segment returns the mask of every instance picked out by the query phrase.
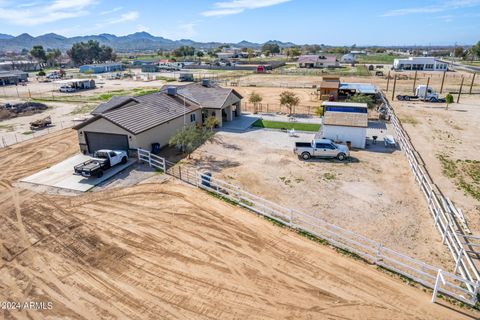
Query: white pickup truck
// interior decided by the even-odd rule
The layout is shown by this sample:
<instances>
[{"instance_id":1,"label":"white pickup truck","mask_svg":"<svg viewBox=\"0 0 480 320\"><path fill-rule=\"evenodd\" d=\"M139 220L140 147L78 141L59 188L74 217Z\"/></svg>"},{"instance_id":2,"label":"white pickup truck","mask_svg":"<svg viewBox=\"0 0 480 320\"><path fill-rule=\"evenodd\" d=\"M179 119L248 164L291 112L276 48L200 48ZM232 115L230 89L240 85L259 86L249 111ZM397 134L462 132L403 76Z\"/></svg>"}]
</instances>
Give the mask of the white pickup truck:
<instances>
[{"instance_id":1,"label":"white pickup truck","mask_svg":"<svg viewBox=\"0 0 480 320\"><path fill-rule=\"evenodd\" d=\"M347 146L333 143L330 139L315 139L310 142L296 142L293 152L302 158L302 159L307 160L313 157L332 158L336 158L341 161L345 160L350 156L350 152Z\"/></svg>"},{"instance_id":2,"label":"white pickup truck","mask_svg":"<svg viewBox=\"0 0 480 320\"><path fill-rule=\"evenodd\" d=\"M81 175L85 177L95 177L99 178L103 176L103 172L114 166L118 164L123 164L127 163L128 159L127 153L125 151L109 150L99 150L94 153L93 158L74 167L75 173Z\"/></svg>"}]
</instances>

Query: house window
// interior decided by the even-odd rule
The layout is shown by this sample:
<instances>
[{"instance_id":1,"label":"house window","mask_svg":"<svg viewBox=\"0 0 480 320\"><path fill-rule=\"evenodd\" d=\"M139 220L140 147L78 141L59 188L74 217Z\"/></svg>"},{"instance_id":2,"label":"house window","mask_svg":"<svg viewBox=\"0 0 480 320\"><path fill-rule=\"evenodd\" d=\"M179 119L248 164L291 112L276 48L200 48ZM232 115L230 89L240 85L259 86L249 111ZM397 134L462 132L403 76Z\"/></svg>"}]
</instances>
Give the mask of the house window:
<instances>
[{"instance_id":1,"label":"house window","mask_svg":"<svg viewBox=\"0 0 480 320\"><path fill-rule=\"evenodd\" d=\"M191 122L195 122L196 120L196 115L197 114L194 113L190 114L190 120Z\"/></svg>"}]
</instances>

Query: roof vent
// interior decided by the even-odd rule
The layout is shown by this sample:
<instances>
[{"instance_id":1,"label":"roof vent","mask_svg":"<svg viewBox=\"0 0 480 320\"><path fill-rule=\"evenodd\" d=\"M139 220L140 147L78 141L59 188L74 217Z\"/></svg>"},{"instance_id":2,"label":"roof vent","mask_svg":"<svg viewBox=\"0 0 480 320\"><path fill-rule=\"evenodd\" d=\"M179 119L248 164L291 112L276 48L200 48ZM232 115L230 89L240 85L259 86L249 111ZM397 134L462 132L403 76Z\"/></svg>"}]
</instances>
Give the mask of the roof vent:
<instances>
[{"instance_id":1,"label":"roof vent","mask_svg":"<svg viewBox=\"0 0 480 320\"><path fill-rule=\"evenodd\" d=\"M210 83L209 79L203 79L202 82L202 86L207 87L209 87Z\"/></svg>"},{"instance_id":2,"label":"roof vent","mask_svg":"<svg viewBox=\"0 0 480 320\"><path fill-rule=\"evenodd\" d=\"M168 87L167 90L167 94L171 96L176 96L177 94L177 88L175 87Z\"/></svg>"}]
</instances>

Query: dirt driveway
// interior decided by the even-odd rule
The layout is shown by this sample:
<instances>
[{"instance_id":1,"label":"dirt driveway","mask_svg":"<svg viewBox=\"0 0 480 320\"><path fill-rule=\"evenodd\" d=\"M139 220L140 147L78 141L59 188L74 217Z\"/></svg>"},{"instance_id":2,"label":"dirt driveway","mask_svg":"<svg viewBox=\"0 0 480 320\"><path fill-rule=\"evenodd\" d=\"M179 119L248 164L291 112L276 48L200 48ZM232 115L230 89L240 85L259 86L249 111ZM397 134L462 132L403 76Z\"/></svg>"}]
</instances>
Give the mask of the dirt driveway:
<instances>
[{"instance_id":1,"label":"dirt driveway","mask_svg":"<svg viewBox=\"0 0 480 320\"><path fill-rule=\"evenodd\" d=\"M307 162L299 160L292 152L295 139L282 132L262 130L256 130L243 133L218 132L216 142L205 144L193 153L192 160L184 159L184 163L212 171L218 177L239 185L250 192L290 208L312 213L325 220L380 242L393 249L432 264L441 266L449 270L454 266L447 248L441 244L441 239L435 229L425 201L411 174L406 158L401 151L390 152L352 151L352 161L344 163L334 160L312 160ZM300 136L297 140L309 141L313 138L313 134Z\"/></svg>"},{"instance_id":2,"label":"dirt driveway","mask_svg":"<svg viewBox=\"0 0 480 320\"><path fill-rule=\"evenodd\" d=\"M455 307L430 303L430 295L407 285L363 263L341 255L329 248L308 240L290 231L280 228L257 216L212 197L197 189L172 182L162 184L145 182L136 186L94 192L75 197L68 197L40 194L14 187L13 183L19 178L50 166L76 152L77 146L72 132L66 131L1 150L0 179L0 301L22 301L52 302L52 310L0 311L1 318L16 319L72 318L83 319L115 318L120 319L282 319L286 318L305 319L333 318L354 319L470 319L479 315L464 309L459 312L454 311Z\"/></svg>"}]
</instances>

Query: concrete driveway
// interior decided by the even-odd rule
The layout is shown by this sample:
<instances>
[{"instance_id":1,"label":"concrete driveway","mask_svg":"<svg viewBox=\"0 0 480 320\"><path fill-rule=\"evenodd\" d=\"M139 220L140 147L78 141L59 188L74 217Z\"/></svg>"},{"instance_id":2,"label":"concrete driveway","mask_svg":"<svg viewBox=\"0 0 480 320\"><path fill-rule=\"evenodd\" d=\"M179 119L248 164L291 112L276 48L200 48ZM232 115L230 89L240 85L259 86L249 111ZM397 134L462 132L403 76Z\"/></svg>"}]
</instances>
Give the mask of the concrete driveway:
<instances>
[{"instance_id":1,"label":"concrete driveway","mask_svg":"<svg viewBox=\"0 0 480 320\"><path fill-rule=\"evenodd\" d=\"M90 157L82 154L77 154L49 168L36 173L28 177L22 179L19 181L40 185L55 187L70 190L84 192L89 190L104 181L105 181L126 168L132 165L137 159L129 159L126 164L119 164L104 172L104 175L100 178L93 177L89 178L74 174L74 166L86 161L90 159Z\"/></svg>"}]
</instances>

